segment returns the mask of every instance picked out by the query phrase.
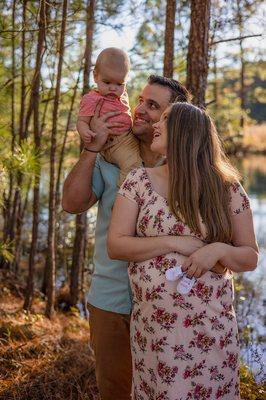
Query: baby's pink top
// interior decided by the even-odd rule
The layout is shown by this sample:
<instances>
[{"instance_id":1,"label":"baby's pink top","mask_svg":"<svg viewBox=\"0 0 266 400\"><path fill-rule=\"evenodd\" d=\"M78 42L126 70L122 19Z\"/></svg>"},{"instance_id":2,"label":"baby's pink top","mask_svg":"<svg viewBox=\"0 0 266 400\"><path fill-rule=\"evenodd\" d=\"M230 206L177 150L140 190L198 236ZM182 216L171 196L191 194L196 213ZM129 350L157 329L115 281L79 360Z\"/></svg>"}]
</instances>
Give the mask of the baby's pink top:
<instances>
[{"instance_id":1,"label":"baby's pink top","mask_svg":"<svg viewBox=\"0 0 266 400\"><path fill-rule=\"evenodd\" d=\"M114 132L116 133L122 134L130 130L132 126L132 120L129 105L127 92L122 93L124 94L119 98L112 94L104 96L95 90L91 90L90 92L84 95L81 101L80 106L79 112L78 116L92 117L95 113L95 109L100 99L105 99L101 108L100 115L113 111L121 111L121 114L112 117L107 120L110 122L119 122L124 124L123 127L113 128Z\"/></svg>"}]
</instances>

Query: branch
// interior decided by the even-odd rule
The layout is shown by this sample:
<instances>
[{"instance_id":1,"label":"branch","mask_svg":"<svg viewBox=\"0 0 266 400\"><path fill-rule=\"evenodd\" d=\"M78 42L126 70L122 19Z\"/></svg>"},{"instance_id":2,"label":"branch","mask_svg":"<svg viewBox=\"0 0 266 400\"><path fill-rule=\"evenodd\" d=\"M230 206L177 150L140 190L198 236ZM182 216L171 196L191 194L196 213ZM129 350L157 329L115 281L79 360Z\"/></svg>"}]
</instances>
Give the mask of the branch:
<instances>
[{"instance_id":1,"label":"branch","mask_svg":"<svg viewBox=\"0 0 266 400\"><path fill-rule=\"evenodd\" d=\"M210 46L215 45L221 43L233 41L246 39L247 38L258 37L262 37L262 34L253 34L255 35L250 35L242 36L234 38L227 39L221 40L214 42L210 43Z\"/></svg>"}]
</instances>

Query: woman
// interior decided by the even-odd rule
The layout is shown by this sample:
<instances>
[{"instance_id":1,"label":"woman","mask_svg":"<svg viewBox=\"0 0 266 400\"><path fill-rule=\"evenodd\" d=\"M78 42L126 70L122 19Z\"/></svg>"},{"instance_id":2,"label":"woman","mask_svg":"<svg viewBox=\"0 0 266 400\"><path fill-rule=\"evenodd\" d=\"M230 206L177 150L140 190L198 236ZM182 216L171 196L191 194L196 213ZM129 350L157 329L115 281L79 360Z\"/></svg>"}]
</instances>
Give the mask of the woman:
<instances>
[{"instance_id":1,"label":"woman","mask_svg":"<svg viewBox=\"0 0 266 400\"><path fill-rule=\"evenodd\" d=\"M223 273L216 273L219 263L237 272L256 269L258 254L249 201L238 180L238 174L228 162L221 148L215 127L206 112L188 103L176 103L164 112L159 122L154 125L154 138L151 146L152 150L166 156L166 164L152 169L140 168L130 173L120 190L115 203L109 232L108 247L111 258L131 261L129 267L130 282L133 294L133 309L131 323L131 345L133 361L133 399L138 400L239 399L238 361L239 349L236 318L233 306L233 294L232 273L227 270ZM181 294L180 283L184 277L168 281L166 271L178 265L191 280L192 288L187 290L188 294Z\"/></svg>"}]
</instances>

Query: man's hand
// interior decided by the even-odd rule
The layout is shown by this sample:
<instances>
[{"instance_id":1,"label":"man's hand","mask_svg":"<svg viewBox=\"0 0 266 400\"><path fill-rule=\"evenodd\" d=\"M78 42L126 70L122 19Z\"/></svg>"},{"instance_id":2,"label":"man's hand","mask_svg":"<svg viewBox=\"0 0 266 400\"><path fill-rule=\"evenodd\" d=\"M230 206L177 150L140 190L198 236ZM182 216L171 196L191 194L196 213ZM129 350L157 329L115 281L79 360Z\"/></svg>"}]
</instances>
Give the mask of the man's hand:
<instances>
[{"instance_id":1,"label":"man's hand","mask_svg":"<svg viewBox=\"0 0 266 400\"><path fill-rule=\"evenodd\" d=\"M100 117L101 108L103 104L104 99L100 99L96 107L94 116L91 119L90 124L90 128L96 135L93 141L93 145L97 143L98 144L102 147L105 143L107 139L110 134L114 135L116 133L111 129L114 128L123 127L123 123L115 122L108 122L109 118L121 114L121 112L119 111L109 112L101 116Z\"/></svg>"},{"instance_id":2,"label":"man's hand","mask_svg":"<svg viewBox=\"0 0 266 400\"><path fill-rule=\"evenodd\" d=\"M193 277L198 278L208 271L214 268L220 258L220 253L218 243L212 243L201 248L197 250L187 258L181 267L183 272L185 272L188 277Z\"/></svg>"}]
</instances>

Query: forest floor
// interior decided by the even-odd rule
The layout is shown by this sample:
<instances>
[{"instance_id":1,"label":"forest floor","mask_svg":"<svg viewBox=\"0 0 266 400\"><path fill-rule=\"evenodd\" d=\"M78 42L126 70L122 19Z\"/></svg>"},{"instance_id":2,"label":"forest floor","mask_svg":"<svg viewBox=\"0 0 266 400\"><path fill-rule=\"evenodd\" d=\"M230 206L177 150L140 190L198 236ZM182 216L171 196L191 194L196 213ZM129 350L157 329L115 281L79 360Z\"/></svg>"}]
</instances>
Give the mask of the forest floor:
<instances>
[{"instance_id":1,"label":"forest floor","mask_svg":"<svg viewBox=\"0 0 266 400\"><path fill-rule=\"evenodd\" d=\"M27 313L22 309L23 303L23 287L19 281L9 275L3 274L0 270L0 400L99 400L94 371L94 358L89 346L89 325L87 321L79 316L75 309L68 313L56 312L52 320L47 319L44 315L45 303L37 291L31 313ZM265 400L265 387L256 383L251 373L246 367L241 366L241 399L246 400Z\"/></svg>"},{"instance_id":2,"label":"forest floor","mask_svg":"<svg viewBox=\"0 0 266 400\"><path fill-rule=\"evenodd\" d=\"M94 371L94 359L89 346L89 323L80 317L75 311L66 313L56 312L52 320L47 319L44 315L45 302L37 294L32 308L32 313L29 314L22 310L23 302L23 287L14 279L3 279L0 275L0 400L50 400L54 399L67 400L99 400Z\"/></svg>"}]
</instances>

